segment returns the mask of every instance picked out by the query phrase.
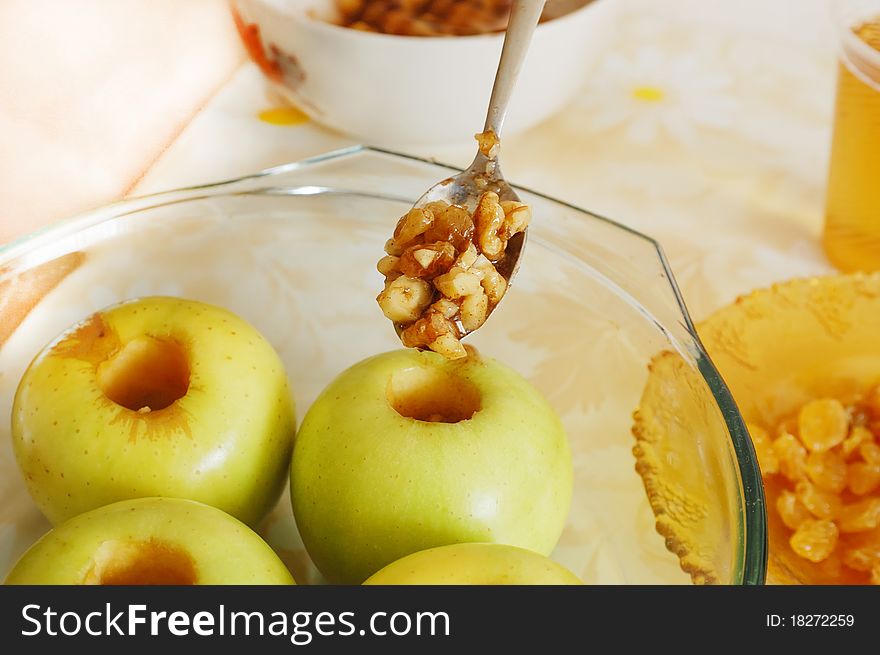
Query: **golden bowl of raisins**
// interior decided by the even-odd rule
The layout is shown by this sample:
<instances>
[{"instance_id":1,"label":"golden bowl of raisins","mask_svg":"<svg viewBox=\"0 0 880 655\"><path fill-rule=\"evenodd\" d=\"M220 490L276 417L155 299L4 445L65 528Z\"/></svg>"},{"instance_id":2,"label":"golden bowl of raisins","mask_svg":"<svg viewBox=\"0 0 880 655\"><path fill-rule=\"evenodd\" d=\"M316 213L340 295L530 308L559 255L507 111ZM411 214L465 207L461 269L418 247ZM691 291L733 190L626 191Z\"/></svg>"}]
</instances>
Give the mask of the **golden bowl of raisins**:
<instances>
[{"instance_id":1,"label":"golden bowl of raisins","mask_svg":"<svg viewBox=\"0 0 880 655\"><path fill-rule=\"evenodd\" d=\"M880 584L880 338L880 274L855 275L796 280L751 293L712 315L697 328L704 346L730 389L745 420L758 457L764 483L769 537L768 583L845 584ZM687 521L666 522L667 543L673 543L685 566L693 555L695 535L688 534ZM648 478L645 485L662 491L651 500L658 518L682 500L661 490L675 488L675 483ZM647 392L637 415L654 412L657 398ZM651 443L670 441L670 434L650 434ZM652 376L668 374L671 369L653 365ZM637 445L637 459L643 458Z\"/></svg>"}]
</instances>

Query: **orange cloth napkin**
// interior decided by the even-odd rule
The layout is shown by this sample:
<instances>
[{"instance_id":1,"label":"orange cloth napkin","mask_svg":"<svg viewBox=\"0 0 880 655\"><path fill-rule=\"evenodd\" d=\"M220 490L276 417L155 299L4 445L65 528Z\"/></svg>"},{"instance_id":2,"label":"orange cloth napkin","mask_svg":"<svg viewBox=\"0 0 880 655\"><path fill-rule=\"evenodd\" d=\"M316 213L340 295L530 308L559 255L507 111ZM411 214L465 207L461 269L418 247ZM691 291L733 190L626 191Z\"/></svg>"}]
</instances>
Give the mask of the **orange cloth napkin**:
<instances>
[{"instance_id":1,"label":"orange cloth napkin","mask_svg":"<svg viewBox=\"0 0 880 655\"><path fill-rule=\"evenodd\" d=\"M66 216L111 201L124 195L242 61L243 53L225 0L7 0L0 4L0 244Z\"/></svg>"}]
</instances>

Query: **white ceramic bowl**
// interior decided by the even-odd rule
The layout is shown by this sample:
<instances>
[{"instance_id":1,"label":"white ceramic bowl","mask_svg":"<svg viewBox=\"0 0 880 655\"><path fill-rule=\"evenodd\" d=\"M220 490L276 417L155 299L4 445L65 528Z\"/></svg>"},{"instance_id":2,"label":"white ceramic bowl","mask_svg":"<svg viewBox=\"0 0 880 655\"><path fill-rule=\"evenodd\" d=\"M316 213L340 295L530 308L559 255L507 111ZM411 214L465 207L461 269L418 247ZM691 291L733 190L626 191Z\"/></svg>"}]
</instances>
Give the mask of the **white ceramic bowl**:
<instances>
[{"instance_id":1,"label":"white ceramic bowl","mask_svg":"<svg viewBox=\"0 0 880 655\"><path fill-rule=\"evenodd\" d=\"M482 127L503 40L503 34L451 37L410 37L363 32L334 25L316 18L312 14L327 15L327 0L232 0L240 28L250 31L251 47L262 47L263 67L280 91L315 121L371 143L391 146L464 142ZM594 0L572 12L539 25L512 101L505 126L506 135L522 130L551 116L573 98L605 43L616 4L610 0Z\"/></svg>"}]
</instances>

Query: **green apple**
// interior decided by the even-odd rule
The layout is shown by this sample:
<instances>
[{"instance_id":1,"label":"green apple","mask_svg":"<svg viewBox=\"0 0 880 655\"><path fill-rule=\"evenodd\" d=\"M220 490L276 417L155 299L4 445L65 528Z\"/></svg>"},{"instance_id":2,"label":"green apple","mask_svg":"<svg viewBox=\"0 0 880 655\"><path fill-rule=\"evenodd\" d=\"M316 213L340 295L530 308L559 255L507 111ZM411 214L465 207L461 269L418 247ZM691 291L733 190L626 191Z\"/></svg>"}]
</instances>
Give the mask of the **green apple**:
<instances>
[{"instance_id":1,"label":"green apple","mask_svg":"<svg viewBox=\"0 0 880 655\"><path fill-rule=\"evenodd\" d=\"M451 361L431 351L401 350L378 355L358 363L337 377L320 395L306 415L295 441L291 470L291 497L297 525L311 559L328 580L338 583L359 583L394 560L424 549L461 542L505 543L548 554L557 542L569 508L572 486L572 463L567 439L559 418L538 391L516 372L490 359L480 357L472 349L469 358Z\"/></svg>"},{"instance_id":2,"label":"green apple","mask_svg":"<svg viewBox=\"0 0 880 655\"><path fill-rule=\"evenodd\" d=\"M499 544L461 543L429 549L409 555L390 564L366 580L365 585L578 585L583 584L572 572L545 556L520 548Z\"/></svg>"},{"instance_id":3,"label":"green apple","mask_svg":"<svg viewBox=\"0 0 880 655\"><path fill-rule=\"evenodd\" d=\"M78 514L123 499L152 496L187 497L219 508L253 526L271 509L283 489L295 428L293 404L283 365L273 348L251 325L224 309L178 298L155 297L125 302L95 314L63 333L37 356L22 378L14 400L12 418L14 452L33 499L54 525Z\"/></svg>"},{"instance_id":4,"label":"green apple","mask_svg":"<svg viewBox=\"0 0 880 655\"><path fill-rule=\"evenodd\" d=\"M193 501L170 498L142 498L119 502L79 515L48 532L23 555L6 579L6 584L43 585L129 585L294 584L294 580L283 563L268 545L246 525L218 509Z\"/></svg>"}]
</instances>

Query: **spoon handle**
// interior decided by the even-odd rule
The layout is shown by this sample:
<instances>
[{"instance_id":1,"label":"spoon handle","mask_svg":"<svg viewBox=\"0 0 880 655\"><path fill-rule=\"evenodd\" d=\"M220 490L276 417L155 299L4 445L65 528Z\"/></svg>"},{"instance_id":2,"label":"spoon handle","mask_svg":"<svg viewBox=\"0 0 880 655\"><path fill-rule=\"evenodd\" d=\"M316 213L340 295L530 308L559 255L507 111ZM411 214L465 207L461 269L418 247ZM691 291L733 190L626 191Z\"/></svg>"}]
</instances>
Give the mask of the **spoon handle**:
<instances>
[{"instance_id":1,"label":"spoon handle","mask_svg":"<svg viewBox=\"0 0 880 655\"><path fill-rule=\"evenodd\" d=\"M503 44L502 51L489 105L484 131L491 131L500 136L508 105L519 73L532 37L544 7L545 0L514 0Z\"/></svg>"}]
</instances>

